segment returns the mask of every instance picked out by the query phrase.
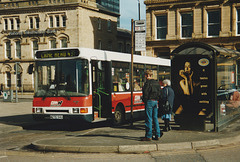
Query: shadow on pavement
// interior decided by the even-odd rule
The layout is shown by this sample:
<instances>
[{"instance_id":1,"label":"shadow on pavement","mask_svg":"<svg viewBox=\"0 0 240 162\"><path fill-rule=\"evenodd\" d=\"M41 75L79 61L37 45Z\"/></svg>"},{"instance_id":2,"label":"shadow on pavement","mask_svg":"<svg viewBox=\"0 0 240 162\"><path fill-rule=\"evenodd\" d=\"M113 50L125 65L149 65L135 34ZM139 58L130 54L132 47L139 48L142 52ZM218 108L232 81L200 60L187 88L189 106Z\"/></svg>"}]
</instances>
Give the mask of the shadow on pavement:
<instances>
[{"instance_id":1,"label":"shadow on pavement","mask_svg":"<svg viewBox=\"0 0 240 162\"><path fill-rule=\"evenodd\" d=\"M144 119L139 119L134 121L132 126L131 127L130 122L128 123L123 124L125 125L111 126L114 128L119 129L117 128L121 129L125 129L138 130L144 130L145 132L145 123ZM170 125L172 130L180 130L180 125L175 123L174 121L170 121ZM165 125L164 126L164 121L160 119L159 121L159 125L162 131L162 129L163 129ZM154 130L154 125L153 128Z\"/></svg>"},{"instance_id":2,"label":"shadow on pavement","mask_svg":"<svg viewBox=\"0 0 240 162\"><path fill-rule=\"evenodd\" d=\"M95 128L111 127L117 129L141 130L145 130L144 120L140 120L136 121L133 122L133 126L132 127L130 123L125 123L124 125L114 126L110 120L106 120L97 122L89 123L78 121L61 121L57 120L37 121L33 120L32 115L33 114L28 114L24 115L20 115L10 116L0 117L0 123L8 125L19 126L23 128L25 130L34 130L55 131L78 131L90 129ZM172 124L172 129L177 130L175 129L179 129L179 127L173 123ZM164 127L164 123L160 122L160 128Z\"/></svg>"},{"instance_id":3,"label":"shadow on pavement","mask_svg":"<svg viewBox=\"0 0 240 162\"><path fill-rule=\"evenodd\" d=\"M95 137L93 138L102 137L109 137L113 138L126 139L136 141L141 141L139 137L128 136L118 135L103 134L99 134L97 135L79 135L76 137Z\"/></svg>"},{"instance_id":4,"label":"shadow on pavement","mask_svg":"<svg viewBox=\"0 0 240 162\"><path fill-rule=\"evenodd\" d=\"M44 121L34 121L31 114L25 114L27 115L22 115L10 116L0 117L0 123L8 125L19 126L26 130L36 130L55 131L77 131L95 128L103 127L107 127L111 126L111 123L108 121L101 121L94 123L87 123L79 121L61 121L53 120L55 121L50 120Z\"/></svg>"}]
</instances>

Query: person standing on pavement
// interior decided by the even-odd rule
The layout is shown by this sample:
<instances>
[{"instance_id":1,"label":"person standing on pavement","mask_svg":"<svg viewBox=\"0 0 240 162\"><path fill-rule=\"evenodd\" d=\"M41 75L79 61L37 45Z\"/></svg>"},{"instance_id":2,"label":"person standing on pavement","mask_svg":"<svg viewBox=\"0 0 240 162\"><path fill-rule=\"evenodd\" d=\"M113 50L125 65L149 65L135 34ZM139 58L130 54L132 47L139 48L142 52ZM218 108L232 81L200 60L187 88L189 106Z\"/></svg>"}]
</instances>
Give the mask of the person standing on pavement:
<instances>
[{"instance_id":1,"label":"person standing on pavement","mask_svg":"<svg viewBox=\"0 0 240 162\"><path fill-rule=\"evenodd\" d=\"M1 84L0 89L1 87L0 92L0 97L3 93L3 84Z\"/></svg>"},{"instance_id":2,"label":"person standing on pavement","mask_svg":"<svg viewBox=\"0 0 240 162\"><path fill-rule=\"evenodd\" d=\"M146 80L146 81L142 90L143 94L143 101L145 104L145 137L141 138L141 141L151 141L152 137L153 137L152 130L152 121L153 121L155 132L155 138L152 139L158 140L163 134L160 130L158 119L158 102L160 98L161 92L160 84L156 81L157 80L152 79L153 74L152 70L146 70L145 74Z\"/></svg>"},{"instance_id":3,"label":"person standing on pavement","mask_svg":"<svg viewBox=\"0 0 240 162\"><path fill-rule=\"evenodd\" d=\"M171 86L171 81L167 79L166 78L163 82L163 86L164 86L162 94L162 100L161 102L165 103L168 99L170 106L170 111L168 112L164 112L162 113L162 117L161 117L165 124L164 131L168 131L171 130L170 123L169 125L169 121L171 121L171 117L172 111L174 100L175 95L173 89L169 86Z\"/></svg>"}]
</instances>

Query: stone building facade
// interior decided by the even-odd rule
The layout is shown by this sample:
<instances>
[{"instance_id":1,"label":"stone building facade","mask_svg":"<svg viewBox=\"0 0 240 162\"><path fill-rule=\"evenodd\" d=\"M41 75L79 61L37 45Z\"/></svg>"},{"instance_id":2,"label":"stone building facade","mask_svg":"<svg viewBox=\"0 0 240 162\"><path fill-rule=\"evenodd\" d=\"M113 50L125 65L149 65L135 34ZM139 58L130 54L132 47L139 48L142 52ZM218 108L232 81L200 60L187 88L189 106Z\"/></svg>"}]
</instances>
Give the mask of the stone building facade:
<instances>
[{"instance_id":1,"label":"stone building facade","mask_svg":"<svg viewBox=\"0 0 240 162\"><path fill-rule=\"evenodd\" d=\"M118 52L127 53L131 53L131 31L130 31L126 29L121 28L117 28L117 31L118 35L117 33L118 47Z\"/></svg>"},{"instance_id":2,"label":"stone building facade","mask_svg":"<svg viewBox=\"0 0 240 162\"><path fill-rule=\"evenodd\" d=\"M185 0L145 0L146 8L147 32L146 40L147 48L147 55L151 56L155 56L169 58L169 54L177 47L182 44L191 41L197 41L219 46L227 48L236 50L240 50L240 0L191 0L193 1Z\"/></svg>"},{"instance_id":3,"label":"stone building facade","mask_svg":"<svg viewBox=\"0 0 240 162\"><path fill-rule=\"evenodd\" d=\"M0 3L0 80L1 88L6 90L10 89L14 90L17 86L19 91L26 92L33 92L34 85L33 74L29 73L33 67L34 61L34 52L37 50L55 48L78 47L82 47L118 51L117 30L117 19L120 15L98 7L95 0L1 0Z\"/></svg>"}]
</instances>

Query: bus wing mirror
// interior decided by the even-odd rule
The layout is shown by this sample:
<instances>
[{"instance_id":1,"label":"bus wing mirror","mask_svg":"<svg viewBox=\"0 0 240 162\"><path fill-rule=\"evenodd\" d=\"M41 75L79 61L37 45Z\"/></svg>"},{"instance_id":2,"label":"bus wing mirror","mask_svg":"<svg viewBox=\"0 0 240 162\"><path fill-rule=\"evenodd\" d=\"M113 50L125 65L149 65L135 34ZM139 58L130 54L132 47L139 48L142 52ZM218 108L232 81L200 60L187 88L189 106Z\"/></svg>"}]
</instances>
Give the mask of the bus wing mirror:
<instances>
[{"instance_id":1,"label":"bus wing mirror","mask_svg":"<svg viewBox=\"0 0 240 162\"><path fill-rule=\"evenodd\" d=\"M98 61L98 69L101 70L102 70L102 62L100 61Z\"/></svg>"}]
</instances>

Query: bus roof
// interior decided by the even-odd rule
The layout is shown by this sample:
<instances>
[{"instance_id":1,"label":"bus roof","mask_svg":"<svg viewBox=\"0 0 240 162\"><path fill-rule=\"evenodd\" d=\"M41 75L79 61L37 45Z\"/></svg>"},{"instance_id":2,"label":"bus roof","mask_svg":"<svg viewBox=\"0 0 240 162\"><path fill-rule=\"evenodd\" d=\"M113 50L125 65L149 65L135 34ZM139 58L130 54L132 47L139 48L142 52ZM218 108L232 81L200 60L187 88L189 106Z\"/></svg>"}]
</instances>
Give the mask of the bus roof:
<instances>
[{"instance_id":1,"label":"bus roof","mask_svg":"<svg viewBox=\"0 0 240 162\"><path fill-rule=\"evenodd\" d=\"M111 51L101 50L86 48L79 48L75 47L77 48L66 48L54 49L40 50L36 51L36 55L35 60L56 60L63 59L78 58L82 58L90 60L110 61L114 61L131 62L131 54L116 52ZM146 56L134 55L133 58L133 62L136 63L147 63L157 65L170 66L170 59L159 58ZM58 52L58 54L61 52L65 52L72 51L74 50L78 50L79 51L78 55L76 54L73 55L75 56L62 56L64 57L57 55L55 58L54 54L57 54L53 52ZM38 55L42 53L47 53L46 57L41 57Z\"/></svg>"}]
</instances>

